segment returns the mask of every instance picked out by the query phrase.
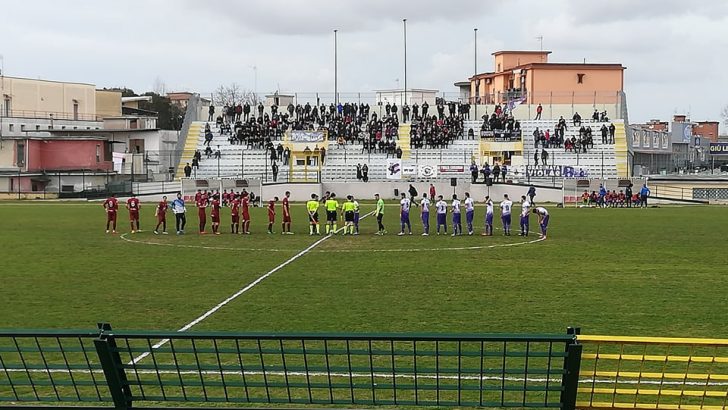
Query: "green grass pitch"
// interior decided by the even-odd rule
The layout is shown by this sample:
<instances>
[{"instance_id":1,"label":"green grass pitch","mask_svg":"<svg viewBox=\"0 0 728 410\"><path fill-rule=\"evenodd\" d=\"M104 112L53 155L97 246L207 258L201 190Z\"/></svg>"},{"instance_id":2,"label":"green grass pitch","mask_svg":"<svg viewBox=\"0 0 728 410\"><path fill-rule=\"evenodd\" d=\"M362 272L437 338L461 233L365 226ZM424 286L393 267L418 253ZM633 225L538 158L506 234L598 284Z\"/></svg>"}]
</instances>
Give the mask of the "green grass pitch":
<instances>
[{"instance_id":1,"label":"green grass pitch","mask_svg":"<svg viewBox=\"0 0 728 410\"><path fill-rule=\"evenodd\" d=\"M398 207L387 206L385 222L390 235L377 237L374 217L363 219L361 237L332 237L274 273L196 325L191 330L298 332L422 332L432 333L563 332L567 325L580 326L585 334L728 337L723 318L728 317L725 242L726 209L719 207L668 207L656 209L558 209L548 206L552 216L548 241L508 246L525 240L516 236L473 237L419 236L418 212L413 212L415 236L398 237ZM104 234L105 215L100 203L13 203L0 203L1 280L0 289L0 328L93 328L98 321L109 321L117 329L177 330L320 239L308 236L305 208L300 203L293 206L295 236L267 235L265 209L253 209L252 236L229 235L229 210L222 210L223 236L196 235L197 214L189 212L186 236L154 236L151 231L154 223L153 203L142 204L142 233L122 236ZM120 233L129 232L126 211L119 211ZM476 208L477 234L482 231L483 204ZM362 211L368 212L374 205L365 204ZM538 229L532 216L531 231Z\"/></svg>"}]
</instances>

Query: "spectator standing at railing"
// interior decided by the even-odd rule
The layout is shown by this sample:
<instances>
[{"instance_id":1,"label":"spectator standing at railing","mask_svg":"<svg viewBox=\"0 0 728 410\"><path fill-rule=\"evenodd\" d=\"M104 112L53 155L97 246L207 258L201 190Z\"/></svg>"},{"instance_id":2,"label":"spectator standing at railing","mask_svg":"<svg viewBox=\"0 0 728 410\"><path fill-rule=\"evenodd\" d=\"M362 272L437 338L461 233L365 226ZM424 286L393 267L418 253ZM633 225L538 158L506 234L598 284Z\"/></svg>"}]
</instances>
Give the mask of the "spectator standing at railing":
<instances>
[{"instance_id":1,"label":"spectator standing at railing","mask_svg":"<svg viewBox=\"0 0 728 410\"><path fill-rule=\"evenodd\" d=\"M244 121L248 121L251 109L250 104L247 102L245 102L243 106L243 119Z\"/></svg>"},{"instance_id":2,"label":"spectator standing at railing","mask_svg":"<svg viewBox=\"0 0 728 410\"><path fill-rule=\"evenodd\" d=\"M593 114L592 116L592 120L594 121L598 121L599 119L599 113L597 109L595 109Z\"/></svg>"},{"instance_id":3,"label":"spectator standing at railing","mask_svg":"<svg viewBox=\"0 0 728 410\"><path fill-rule=\"evenodd\" d=\"M279 168L275 161L273 162L271 166L271 169L273 178L273 182L277 182L277 180Z\"/></svg>"},{"instance_id":4,"label":"spectator standing at railing","mask_svg":"<svg viewBox=\"0 0 728 410\"><path fill-rule=\"evenodd\" d=\"M547 150L544 148L541 153L542 163L545 167L547 165L548 161L549 154Z\"/></svg>"},{"instance_id":5,"label":"spectator standing at railing","mask_svg":"<svg viewBox=\"0 0 728 410\"><path fill-rule=\"evenodd\" d=\"M503 181L503 183L506 183L507 171L507 166L504 164L501 168L501 174Z\"/></svg>"},{"instance_id":6,"label":"spectator standing at railing","mask_svg":"<svg viewBox=\"0 0 728 410\"><path fill-rule=\"evenodd\" d=\"M478 176L479 170L477 164L473 161L471 164L469 169L471 174L471 183L476 183Z\"/></svg>"},{"instance_id":7,"label":"spectator standing at railing","mask_svg":"<svg viewBox=\"0 0 728 410\"><path fill-rule=\"evenodd\" d=\"M184 168L184 173L187 178L191 177L192 169L192 168L190 165L190 163L186 163L186 165ZM193 160L194 162L194 159Z\"/></svg>"},{"instance_id":8,"label":"spectator standing at railing","mask_svg":"<svg viewBox=\"0 0 728 410\"><path fill-rule=\"evenodd\" d=\"M413 103L412 109L413 119L415 119L419 117L419 106L416 102L414 105Z\"/></svg>"},{"instance_id":9,"label":"spectator standing at railing","mask_svg":"<svg viewBox=\"0 0 728 410\"><path fill-rule=\"evenodd\" d=\"M542 113L543 109L542 105L539 103L536 109L536 118L535 116L534 120L540 120L541 118Z\"/></svg>"},{"instance_id":10,"label":"spectator standing at railing","mask_svg":"<svg viewBox=\"0 0 728 410\"><path fill-rule=\"evenodd\" d=\"M438 115L438 118L442 119L443 117L444 119L444 108L445 110L444 104L442 99L439 99L437 103L436 102L436 107Z\"/></svg>"},{"instance_id":11,"label":"spectator standing at railing","mask_svg":"<svg viewBox=\"0 0 728 410\"><path fill-rule=\"evenodd\" d=\"M410 107L405 103L402 107L403 124L404 123L406 123L410 121L410 116L409 118L410 112Z\"/></svg>"},{"instance_id":12,"label":"spectator standing at railing","mask_svg":"<svg viewBox=\"0 0 728 410\"><path fill-rule=\"evenodd\" d=\"M242 106L239 102L237 106L235 106L235 121L239 121L241 120L242 110Z\"/></svg>"},{"instance_id":13,"label":"spectator standing at railing","mask_svg":"<svg viewBox=\"0 0 728 410\"><path fill-rule=\"evenodd\" d=\"M609 137L610 135L609 142L610 144L614 144L615 142L615 134L616 128L613 123L610 123L609 130Z\"/></svg>"},{"instance_id":14,"label":"spectator standing at railing","mask_svg":"<svg viewBox=\"0 0 728 410\"><path fill-rule=\"evenodd\" d=\"M264 113L264 106L261 101L257 106L258 112L258 117L263 117Z\"/></svg>"},{"instance_id":15,"label":"spectator standing at railing","mask_svg":"<svg viewBox=\"0 0 728 410\"><path fill-rule=\"evenodd\" d=\"M483 175L484 183L486 183L487 184L491 174L491 169L488 163L486 163L488 162L484 163L482 167L481 172Z\"/></svg>"},{"instance_id":16,"label":"spectator standing at railing","mask_svg":"<svg viewBox=\"0 0 728 410\"><path fill-rule=\"evenodd\" d=\"M607 144L608 139L607 138L608 133L608 129L605 124L603 124L600 129L601 134L602 144Z\"/></svg>"},{"instance_id":17,"label":"spectator standing at railing","mask_svg":"<svg viewBox=\"0 0 728 410\"><path fill-rule=\"evenodd\" d=\"M362 179L364 183L368 182L368 166L367 164L363 164L362 169Z\"/></svg>"},{"instance_id":18,"label":"spectator standing at railing","mask_svg":"<svg viewBox=\"0 0 728 410\"><path fill-rule=\"evenodd\" d=\"M498 182L498 181L500 177L501 168L500 168L499 164L496 163L492 169L493 176L494 182Z\"/></svg>"},{"instance_id":19,"label":"spectator standing at railing","mask_svg":"<svg viewBox=\"0 0 728 410\"><path fill-rule=\"evenodd\" d=\"M208 121L213 121L215 112L215 108L214 105L210 105L208 112Z\"/></svg>"},{"instance_id":20,"label":"spectator standing at railing","mask_svg":"<svg viewBox=\"0 0 728 410\"><path fill-rule=\"evenodd\" d=\"M426 117L428 113L429 105L427 102L428 101L424 101L421 107L422 111L422 117Z\"/></svg>"}]
</instances>

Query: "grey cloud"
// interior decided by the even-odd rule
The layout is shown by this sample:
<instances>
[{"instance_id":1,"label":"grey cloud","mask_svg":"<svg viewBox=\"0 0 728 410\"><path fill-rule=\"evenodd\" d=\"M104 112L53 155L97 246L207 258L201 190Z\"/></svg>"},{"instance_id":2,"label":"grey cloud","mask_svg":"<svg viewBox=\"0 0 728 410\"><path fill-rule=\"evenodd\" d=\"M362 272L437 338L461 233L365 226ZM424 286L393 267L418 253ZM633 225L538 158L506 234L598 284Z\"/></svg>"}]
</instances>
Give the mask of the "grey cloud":
<instances>
[{"instance_id":1,"label":"grey cloud","mask_svg":"<svg viewBox=\"0 0 728 410\"><path fill-rule=\"evenodd\" d=\"M186 0L186 4L205 12L217 19L221 19L231 26L243 28L253 33L288 35L319 35L331 33L335 28L348 32L377 31L384 24L401 21L404 17L411 23L416 24L463 20L494 6L495 2L479 0L462 0L455 3L439 0L420 0L416 2L385 0L351 1L335 0L314 0L304 1L266 0L244 1L213 0L206 2Z\"/></svg>"}]
</instances>

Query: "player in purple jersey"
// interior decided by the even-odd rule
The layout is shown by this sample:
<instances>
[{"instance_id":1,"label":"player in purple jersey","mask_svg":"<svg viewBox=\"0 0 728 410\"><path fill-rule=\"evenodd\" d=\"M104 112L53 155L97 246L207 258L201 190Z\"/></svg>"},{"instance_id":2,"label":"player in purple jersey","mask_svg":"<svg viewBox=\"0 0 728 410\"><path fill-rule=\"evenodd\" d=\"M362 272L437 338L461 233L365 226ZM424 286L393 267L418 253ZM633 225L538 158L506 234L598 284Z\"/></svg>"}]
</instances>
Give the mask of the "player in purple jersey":
<instances>
[{"instance_id":1,"label":"player in purple jersey","mask_svg":"<svg viewBox=\"0 0 728 410\"><path fill-rule=\"evenodd\" d=\"M536 207L532 212L537 215L539 219L539 223L541 231L541 235L542 239L547 239L547 232L549 221L549 213L545 208L541 207Z\"/></svg>"},{"instance_id":2,"label":"player in purple jersey","mask_svg":"<svg viewBox=\"0 0 728 410\"><path fill-rule=\"evenodd\" d=\"M443 200L443 196L439 194L437 203L435 205L436 210L437 226L437 235L439 235L441 225L444 229L444 233L447 234L447 224L446 220L447 210L447 203Z\"/></svg>"}]
</instances>

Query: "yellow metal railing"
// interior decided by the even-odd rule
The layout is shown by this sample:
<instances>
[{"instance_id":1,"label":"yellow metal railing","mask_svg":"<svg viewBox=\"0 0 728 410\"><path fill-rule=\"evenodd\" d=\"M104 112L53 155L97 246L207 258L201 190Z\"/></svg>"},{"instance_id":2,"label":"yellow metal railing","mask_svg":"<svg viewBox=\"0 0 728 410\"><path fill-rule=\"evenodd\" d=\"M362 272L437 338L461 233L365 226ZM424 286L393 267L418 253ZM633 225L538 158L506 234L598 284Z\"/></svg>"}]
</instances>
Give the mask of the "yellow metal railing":
<instances>
[{"instance_id":1,"label":"yellow metal railing","mask_svg":"<svg viewBox=\"0 0 728 410\"><path fill-rule=\"evenodd\" d=\"M629 409L660 409L709 410L726 409L728 402L728 339L707 339L578 335L578 341L583 345L577 401L578 408Z\"/></svg>"}]
</instances>

